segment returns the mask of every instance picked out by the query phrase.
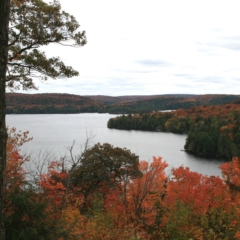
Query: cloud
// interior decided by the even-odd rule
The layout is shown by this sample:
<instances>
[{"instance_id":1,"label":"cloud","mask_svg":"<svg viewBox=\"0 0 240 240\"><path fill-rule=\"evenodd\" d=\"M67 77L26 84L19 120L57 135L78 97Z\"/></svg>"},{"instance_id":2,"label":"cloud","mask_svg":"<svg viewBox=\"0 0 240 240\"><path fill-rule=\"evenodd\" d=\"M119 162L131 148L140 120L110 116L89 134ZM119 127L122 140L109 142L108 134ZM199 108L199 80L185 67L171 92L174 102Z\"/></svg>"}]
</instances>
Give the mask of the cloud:
<instances>
[{"instance_id":1,"label":"cloud","mask_svg":"<svg viewBox=\"0 0 240 240\"><path fill-rule=\"evenodd\" d=\"M146 66L155 67L167 67L171 65L167 62L162 60L149 60L145 59L147 60L139 60L135 61L135 63Z\"/></svg>"},{"instance_id":2,"label":"cloud","mask_svg":"<svg viewBox=\"0 0 240 240\"><path fill-rule=\"evenodd\" d=\"M175 73L177 74L173 74L173 76L178 77L182 77L188 79L194 79L197 77L193 74L183 73Z\"/></svg>"},{"instance_id":3,"label":"cloud","mask_svg":"<svg viewBox=\"0 0 240 240\"><path fill-rule=\"evenodd\" d=\"M218 76L209 76L205 77L201 77L194 80L194 82L198 82L206 84L207 82L207 84L212 83L217 83L217 84L221 83L225 83L226 81L226 80Z\"/></svg>"},{"instance_id":4,"label":"cloud","mask_svg":"<svg viewBox=\"0 0 240 240\"><path fill-rule=\"evenodd\" d=\"M219 46L225 48L232 50L234 50L235 52L235 50L239 51L240 49L240 43L238 42L230 42L226 43Z\"/></svg>"},{"instance_id":5,"label":"cloud","mask_svg":"<svg viewBox=\"0 0 240 240\"><path fill-rule=\"evenodd\" d=\"M148 69L149 70L143 69L145 70L141 69L136 69L130 68L132 69L112 69L112 70L120 73L139 74L143 74L154 73L158 72L158 70Z\"/></svg>"},{"instance_id":6,"label":"cloud","mask_svg":"<svg viewBox=\"0 0 240 240\"><path fill-rule=\"evenodd\" d=\"M209 56L222 56L223 54L218 51L220 50L216 49L216 47L220 47L215 43L216 44L211 43L210 45L210 43L206 43L196 42L197 48L196 46L197 51L201 52L199 53L204 53Z\"/></svg>"},{"instance_id":7,"label":"cloud","mask_svg":"<svg viewBox=\"0 0 240 240\"><path fill-rule=\"evenodd\" d=\"M240 51L240 36L216 36L216 38L208 41L205 41L201 42L197 41L196 44L198 45L197 49L202 52L202 51L205 52L209 55L219 55L219 49L216 48L223 48L235 51Z\"/></svg>"},{"instance_id":8,"label":"cloud","mask_svg":"<svg viewBox=\"0 0 240 240\"><path fill-rule=\"evenodd\" d=\"M131 1L124 0L117 4L109 0L101 2L95 1L96 8L92 8L92 1L60 0L64 10L74 15L81 25L81 29L86 30L88 44L82 48L70 48L53 45L49 45L45 50L48 56L59 56L64 62L80 72L80 76L76 78L65 80L48 81L44 83L38 82L39 92L65 92L83 95L103 94L112 96L127 95L179 93L201 94L208 93L234 93L240 91L238 87L240 72L240 33L238 25L240 18L237 1L233 3L214 1L202 1L198 3L191 1L174 1L174 5L171 1L160 1L154 0L151 4L135 0Z\"/></svg>"}]
</instances>

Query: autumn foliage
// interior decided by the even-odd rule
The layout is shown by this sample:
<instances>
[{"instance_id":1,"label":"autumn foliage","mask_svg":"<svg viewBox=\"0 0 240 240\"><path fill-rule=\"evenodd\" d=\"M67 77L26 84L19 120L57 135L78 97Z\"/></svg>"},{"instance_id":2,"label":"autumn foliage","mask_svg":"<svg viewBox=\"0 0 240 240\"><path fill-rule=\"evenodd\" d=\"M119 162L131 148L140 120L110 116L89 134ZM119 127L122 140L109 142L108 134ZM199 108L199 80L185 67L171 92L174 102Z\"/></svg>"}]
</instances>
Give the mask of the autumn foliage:
<instances>
[{"instance_id":1,"label":"autumn foliage","mask_svg":"<svg viewBox=\"0 0 240 240\"><path fill-rule=\"evenodd\" d=\"M240 162L237 157L221 166L223 177L211 176L205 176L182 166L169 171L167 163L160 157L153 157L152 162L140 161L136 169L142 173L134 176L127 173L127 168L123 171L125 165L121 165L121 172L125 173L112 181L113 172L109 171L109 180L112 184L106 181L106 175L89 193L86 206L87 210L81 213L81 208L84 202L84 193L81 188L86 188L86 179L75 185L76 176L80 177L85 175L72 175L73 171L68 170L61 160L56 160L49 163L47 172L40 175L37 182L31 183L25 168L25 163L32 160L28 157L23 157L20 153L20 146L30 140L26 133L18 133L13 128L9 131L8 148L8 159L5 174L5 200L6 232L8 239L117 239L233 239L240 239L239 219L240 215ZM113 148L109 145L97 145L86 153L83 163L87 161L86 156L94 156L94 149L103 150L97 159L101 162L101 154L106 154L105 148L114 155L116 150L121 153L120 149ZM84 165L80 165L73 169L77 172L84 169ZM95 161L91 160L92 167L90 171L94 171ZM137 161L134 154L133 161ZM109 161L107 167L112 165ZM105 165L101 165L103 171Z\"/></svg>"}]
</instances>

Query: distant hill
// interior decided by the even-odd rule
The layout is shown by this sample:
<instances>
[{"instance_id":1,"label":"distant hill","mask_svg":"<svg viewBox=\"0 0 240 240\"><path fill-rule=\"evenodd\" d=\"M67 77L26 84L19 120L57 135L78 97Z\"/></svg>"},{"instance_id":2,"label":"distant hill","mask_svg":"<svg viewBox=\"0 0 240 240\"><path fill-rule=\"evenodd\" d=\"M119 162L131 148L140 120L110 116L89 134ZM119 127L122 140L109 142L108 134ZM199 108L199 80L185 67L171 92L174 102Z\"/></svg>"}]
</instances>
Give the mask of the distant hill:
<instances>
[{"instance_id":1,"label":"distant hill","mask_svg":"<svg viewBox=\"0 0 240 240\"><path fill-rule=\"evenodd\" d=\"M106 113L104 112L113 113L141 113L164 110L174 110L180 108L185 108L187 109L194 106L206 105L212 105L229 103L233 101L240 101L240 95L214 95L216 94L208 95L175 94L157 95L119 96L116 97L99 95L86 96L82 96L70 94L58 94L54 93L44 94L33 94L11 93L6 93L7 109L7 114L19 114L57 113L80 113L93 112Z\"/></svg>"},{"instance_id":2,"label":"distant hill","mask_svg":"<svg viewBox=\"0 0 240 240\"><path fill-rule=\"evenodd\" d=\"M194 106L209 105L213 105L229 103L240 99L240 95L212 95L214 94L208 95L186 95L176 94L172 95L165 95L143 96L130 96L116 97L119 99L115 103L109 104L102 110L111 113L121 114L126 113L143 113L155 111L166 110L175 110L181 108L187 109Z\"/></svg>"},{"instance_id":3,"label":"distant hill","mask_svg":"<svg viewBox=\"0 0 240 240\"><path fill-rule=\"evenodd\" d=\"M54 94L56 93L48 94L31 94L11 93L7 93L6 96L7 107L6 110L7 114L14 113L35 113L33 114L42 113L68 113L91 112L97 112L99 108L103 107L103 104L87 97L69 94Z\"/></svg>"}]
</instances>

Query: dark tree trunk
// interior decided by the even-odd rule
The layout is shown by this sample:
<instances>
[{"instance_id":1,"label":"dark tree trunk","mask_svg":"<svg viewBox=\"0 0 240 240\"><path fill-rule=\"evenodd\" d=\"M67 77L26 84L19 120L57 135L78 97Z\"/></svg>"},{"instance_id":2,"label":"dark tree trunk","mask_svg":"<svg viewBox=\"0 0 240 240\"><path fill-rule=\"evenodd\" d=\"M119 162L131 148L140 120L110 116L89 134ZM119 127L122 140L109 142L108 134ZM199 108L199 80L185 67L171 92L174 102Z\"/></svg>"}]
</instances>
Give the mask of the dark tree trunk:
<instances>
[{"instance_id":1,"label":"dark tree trunk","mask_svg":"<svg viewBox=\"0 0 240 240\"><path fill-rule=\"evenodd\" d=\"M5 239L4 223L3 206L3 177L6 164L6 149L7 133L5 119L6 104L5 97L5 82L6 76L7 56L8 34L9 15L10 5L10 0L0 0L0 239L3 240Z\"/></svg>"}]
</instances>

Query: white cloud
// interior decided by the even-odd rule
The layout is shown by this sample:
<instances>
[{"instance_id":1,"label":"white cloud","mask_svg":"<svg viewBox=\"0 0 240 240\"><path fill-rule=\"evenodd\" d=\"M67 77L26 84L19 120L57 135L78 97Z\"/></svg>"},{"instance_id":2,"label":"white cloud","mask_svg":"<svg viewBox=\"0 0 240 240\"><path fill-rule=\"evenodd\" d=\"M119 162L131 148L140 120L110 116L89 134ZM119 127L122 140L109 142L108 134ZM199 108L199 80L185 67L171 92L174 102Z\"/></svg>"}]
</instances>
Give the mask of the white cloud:
<instances>
[{"instance_id":1,"label":"white cloud","mask_svg":"<svg viewBox=\"0 0 240 240\"><path fill-rule=\"evenodd\" d=\"M56 80L41 84L37 84L40 88L38 92L64 92L82 95L104 94L114 96L136 94L153 94L186 93L198 94L211 93L219 93L240 94L240 90L237 85L240 72L240 31L239 24L240 20L239 7L239 1L213 1L161 0L123 0L119 1L105 0L100 1L96 0L60 0L63 9L76 17L81 25L81 30L86 30L88 44L84 47L75 49L53 45L46 48L47 54L60 56L67 64L71 65L80 72L80 77L66 80Z\"/></svg>"}]
</instances>

